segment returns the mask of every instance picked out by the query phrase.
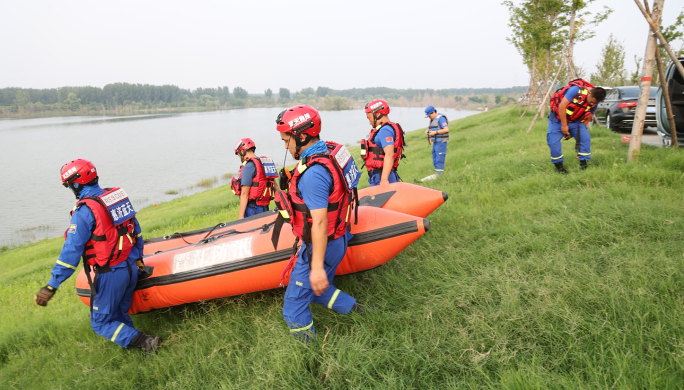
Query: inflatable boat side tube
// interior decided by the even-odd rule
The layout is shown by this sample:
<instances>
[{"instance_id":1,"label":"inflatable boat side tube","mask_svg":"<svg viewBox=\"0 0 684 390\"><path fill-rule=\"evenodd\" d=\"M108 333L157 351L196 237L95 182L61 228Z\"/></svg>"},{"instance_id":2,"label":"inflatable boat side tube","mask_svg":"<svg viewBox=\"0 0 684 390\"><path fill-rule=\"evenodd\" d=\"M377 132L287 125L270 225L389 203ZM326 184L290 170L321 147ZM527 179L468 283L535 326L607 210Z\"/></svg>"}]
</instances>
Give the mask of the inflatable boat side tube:
<instances>
[{"instance_id":1,"label":"inflatable boat side tube","mask_svg":"<svg viewBox=\"0 0 684 390\"><path fill-rule=\"evenodd\" d=\"M174 274L167 275L141 280L136 284L136 290L141 290L153 287L175 284L220 275L269 264L283 261L288 259L292 253L292 249L285 249L251 257L237 261L216 265L210 267ZM366 232L356 234L348 243L349 247L363 245L407 234L415 233L419 231L418 224L416 221L409 221ZM90 297L90 289L77 288L77 295L83 297ZM429 229L429 223L426 219L423 220L425 232Z\"/></svg>"}]
</instances>

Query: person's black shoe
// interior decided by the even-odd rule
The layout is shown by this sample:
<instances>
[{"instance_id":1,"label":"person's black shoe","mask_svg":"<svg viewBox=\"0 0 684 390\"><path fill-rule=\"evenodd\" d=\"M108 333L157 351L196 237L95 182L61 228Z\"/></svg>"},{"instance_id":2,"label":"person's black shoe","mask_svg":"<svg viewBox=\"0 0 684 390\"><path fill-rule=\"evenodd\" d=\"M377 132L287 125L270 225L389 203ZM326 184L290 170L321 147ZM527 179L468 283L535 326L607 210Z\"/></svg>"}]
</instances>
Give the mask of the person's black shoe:
<instances>
[{"instance_id":1,"label":"person's black shoe","mask_svg":"<svg viewBox=\"0 0 684 390\"><path fill-rule=\"evenodd\" d=\"M585 170L587 167L587 161L585 160L580 160L580 170Z\"/></svg>"},{"instance_id":2,"label":"person's black shoe","mask_svg":"<svg viewBox=\"0 0 684 390\"><path fill-rule=\"evenodd\" d=\"M416 179L412 180L414 181L414 183L418 184L422 183L422 182Z\"/></svg>"},{"instance_id":3,"label":"person's black shoe","mask_svg":"<svg viewBox=\"0 0 684 390\"><path fill-rule=\"evenodd\" d=\"M566 174L568 173L566 169L564 167L562 162L557 162L559 163L554 163L555 166L558 173L562 174Z\"/></svg>"},{"instance_id":4,"label":"person's black shoe","mask_svg":"<svg viewBox=\"0 0 684 390\"><path fill-rule=\"evenodd\" d=\"M356 302L354 306L352 307L351 312L362 313L378 311L378 307L372 307L363 305Z\"/></svg>"},{"instance_id":5,"label":"person's black shoe","mask_svg":"<svg viewBox=\"0 0 684 390\"><path fill-rule=\"evenodd\" d=\"M148 335L142 332L138 332L140 333L130 342L129 347L137 347L141 349L144 353L148 354L160 348L162 341L161 337Z\"/></svg>"}]
</instances>

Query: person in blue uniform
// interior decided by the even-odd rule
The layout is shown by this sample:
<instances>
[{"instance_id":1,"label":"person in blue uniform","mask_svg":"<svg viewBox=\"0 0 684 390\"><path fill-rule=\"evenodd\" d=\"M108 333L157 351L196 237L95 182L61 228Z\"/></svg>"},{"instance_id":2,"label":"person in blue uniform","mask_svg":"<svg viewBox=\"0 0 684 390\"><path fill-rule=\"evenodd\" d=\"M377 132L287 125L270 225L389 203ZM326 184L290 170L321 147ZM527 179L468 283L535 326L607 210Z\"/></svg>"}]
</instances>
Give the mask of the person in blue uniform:
<instances>
[{"instance_id":1,"label":"person in blue uniform","mask_svg":"<svg viewBox=\"0 0 684 390\"><path fill-rule=\"evenodd\" d=\"M361 141L361 154L368 172L368 182L370 186L385 185L401 181L397 171L405 146L403 130L400 125L389 120L390 108L388 102L382 99L376 99L367 103L364 109L371 128L368 138Z\"/></svg>"},{"instance_id":2,"label":"person in blue uniform","mask_svg":"<svg viewBox=\"0 0 684 390\"><path fill-rule=\"evenodd\" d=\"M292 178L296 183L296 191L290 186L289 195L299 193L310 215L310 243L305 239L299 251L289 277L289 284L285 293L283 308L283 316L293 335L308 340L316 333L309 304L313 302L333 310L341 314L347 314L352 311L361 312L368 309L358 304L355 298L333 286L333 282L336 270L345 255L348 243L352 236L347 230L338 238L328 241L329 230L337 225L328 218L329 198L333 192L334 181L326 166L315 164L307 167L300 164L296 169L303 173L296 172ZM277 122L279 131L286 148L294 158L304 161L312 156L328 152L326 145L319 137L321 120L317 110L308 106L298 106L285 111L279 115ZM296 232L296 222L291 222L296 235L301 234Z\"/></svg>"},{"instance_id":3,"label":"person in blue uniform","mask_svg":"<svg viewBox=\"0 0 684 390\"><path fill-rule=\"evenodd\" d=\"M561 141L563 139L574 138L579 145L577 153L581 170L586 169L591 157L591 137L586 125L591 121L593 115L597 108L597 104L603 101L605 97L605 90L600 87L594 87L583 80L579 79L574 81L563 89L552 96L547 135L547 142L550 149L551 161L555 166L558 173L568 173L563 164L564 160Z\"/></svg>"},{"instance_id":4,"label":"person in blue uniform","mask_svg":"<svg viewBox=\"0 0 684 390\"><path fill-rule=\"evenodd\" d=\"M447 118L443 115L439 114L433 106L428 106L425 110L425 116L430 119L430 124L425 133L428 135L429 141L433 144L432 153L433 165L435 169L435 174L422 179L423 180L433 179L444 173L445 165L445 160L447 152L447 143L449 139L449 130Z\"/></svg>"},{"instance_id":5,"label":"person in blue uniform","mask_svg":"<svg viewBox=\"0 0 684 390\"><path fill-rule=\"evenodd\" d=\"M236 195L239 195L239 208L238 219L246 218L269 210L269 204L272 198L274 183L274 178L277 177L277 170L271 159L266 157L257 157L255 153L256 146L252 139L248 138L244 138L239 140L234 149L235 155L240 158L242 164L240 171L239 178L233 178L231 184L231 188Z\"/></svg>"},{"instance_id":6,"label":"person in blue uniform","mask_svg":"<svg viewBox=\"0 0 684 390\"><path fill-rule=\"evenodd\" d=\"M148 353L160 347L161 341L159 337L148 335L136 329L130 317L127 313L131 305L134 290L143 265L135 261L143 256L143 241L138 221L134 216L130 221L130 233L123 236L131 241L130 252L125 260L118 262L104 262L107 266L94 266L97 274L92 286L96 289L91 307L91 326L95 333L125 348L138 347ZM79 159L66 164L62 169L62 179L65 186L71 188L79 202L72 214L70 227L65 233L65 242L61 252L52 270L51 277L46 286L42 287L34 298L35 303L44 307L60 287L76 270L82 257L89 260L95 257L94 246L107 243L104 235L97 239L96 234L99 230L94 212L101 216L108 216L106 211L91 210L92 205L80 203L85 199L96 198L106 193L99 185L96 170L90 161ZM132 207L128 202L125 212L132 212ZM109 240L118 240L119 237L110 237Z\"/></svg>"}]
</instances>

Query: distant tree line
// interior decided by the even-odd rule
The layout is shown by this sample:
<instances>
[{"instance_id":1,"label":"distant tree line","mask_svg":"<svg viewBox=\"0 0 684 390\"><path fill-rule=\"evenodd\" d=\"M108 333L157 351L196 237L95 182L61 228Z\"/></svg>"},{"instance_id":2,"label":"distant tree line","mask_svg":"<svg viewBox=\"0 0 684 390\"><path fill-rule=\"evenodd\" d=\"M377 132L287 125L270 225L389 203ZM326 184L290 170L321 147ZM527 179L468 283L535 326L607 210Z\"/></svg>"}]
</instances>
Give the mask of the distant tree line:
<instances>
[{"instance_id":1,"label":"distant tree line","mask_svg":"<svg viewBox=\"0 0 684 390\"><path fill-rule=\"evenodd\" d=\"M17 117L55 115L121 115L161 111L182 112L254 107L264 107L285 106L289 104L308 104L324 110L342 110L362 107L365 102L379 98L385 99L395 106L418 106L426 104L436 104L447 107L460 107L465 103L486 102L488 95L514 96L524 92L525 87L500 88L420 89L397 89L382 87L338 90L321 86L316 88L308 87L294 92L281 87L275 95L270 88L259 94L251 94L245 89L238 86L231 91L227 86L211 88L184 89L174 85L155 86L147 84L113 83L100 88L88 86L41 89L17 88L0 88L0 116ZM483 96L468 99L468 96Z\"/></svg>"}]
</instances>

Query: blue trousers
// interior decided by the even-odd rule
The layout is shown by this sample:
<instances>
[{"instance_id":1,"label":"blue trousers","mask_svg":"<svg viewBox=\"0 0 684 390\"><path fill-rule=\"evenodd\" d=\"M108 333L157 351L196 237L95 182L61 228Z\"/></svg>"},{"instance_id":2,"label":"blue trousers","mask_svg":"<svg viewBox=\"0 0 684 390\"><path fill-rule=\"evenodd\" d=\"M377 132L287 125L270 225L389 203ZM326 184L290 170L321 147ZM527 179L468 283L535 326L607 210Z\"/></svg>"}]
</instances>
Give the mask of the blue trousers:
<instances>
[{"instance_id":1,"label":"blue trousers","mask_svg":"<svg viewBox=\"0 0 684 390\"><path fill-rule=\"evenodd\" d=\"M309 305L312 302L326 307L342 314L348 314L357 300L333 286L333 282L336 270L346 252L348 240L353 236L348 232L347 235L328 243L324 260L324 268L328 276L329 286L322 295L316 296L310 286L310 268L306 246L302 244L297 262L291 273L290 281L285 293L283 308L283 316L293 335L308 340L316 334Z\"/></svg>"},{"instance_id":2,"label":"blue trousers","mask_svg":"<svg viewBox=\"0 0 684 390\"><path fill-rule=\"evenodd\" d=\"M548 127L547 140L550 150L551 162L555 163L564 162L564 157L562 151L562 144L563 134L561 130L561 123L552 113L549 118L549 123ZM580 140L580 145L578 154L579 160L591 160L591 137L585 125L579 121L575 123L568 123L569 131L573 138L577 139L577 135L579 132Z\"/></svg>"},{"instance_id":3,"label":"blue trousers","mask_svg":"<svg viewBox=\"0 0 684 390\"><path fill-rule=\"evenodd\" d=\"M432 156L433 160L433 164L435 168L437 176L443 174L444 170L445 163L445 159L447 152L447 142L433 142Z\"/></svg>"},{"instance_id":4,"label":"blue trousers","mask_svg":"<svg viewBox=\"0 0 684 390\"><path fill-rule=\"evenodd\" d=\"M268 205L266 206L259 206L254 203L248 203L246 208L245 211L244 218L249 217L269 210Z\"/></svg>"},{"instance_id":5,"label":"blue trousers","mask_svg":"<svg viewBox=\"0 0 684 390\"><path fill-rule=\"evenodd\" d=\"M368 182L371 187L374 186L380 185L381 177L381 172L376 173L372 175L370 170L369 172L369 177ZM396 171L392 170L389 175L388 178L389 183L400 182L401 180Z\"/></svg>"},{"instance_id":6,"label":"blue trousers","mask_svg":"<svg viewBox=\"0 0 684 390\"><path fill-rule=\"evenodd\" d=\"M110 272L97 275L96 286L96 292L91 315L91 326L95 333L108 339L123 347L127 348L134 337L138 335L140 330L136 330L130 317L127 313L131 305L134 291L138 278L138 271L134 259L130 259L114 266Z\"/></svg>"}]
</instances>

